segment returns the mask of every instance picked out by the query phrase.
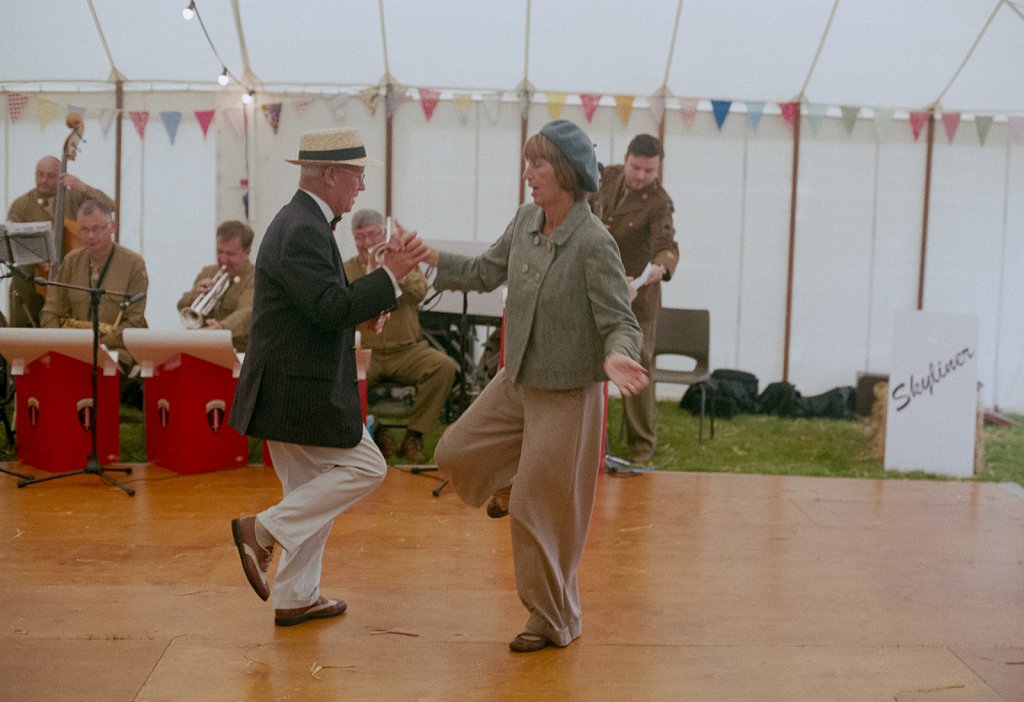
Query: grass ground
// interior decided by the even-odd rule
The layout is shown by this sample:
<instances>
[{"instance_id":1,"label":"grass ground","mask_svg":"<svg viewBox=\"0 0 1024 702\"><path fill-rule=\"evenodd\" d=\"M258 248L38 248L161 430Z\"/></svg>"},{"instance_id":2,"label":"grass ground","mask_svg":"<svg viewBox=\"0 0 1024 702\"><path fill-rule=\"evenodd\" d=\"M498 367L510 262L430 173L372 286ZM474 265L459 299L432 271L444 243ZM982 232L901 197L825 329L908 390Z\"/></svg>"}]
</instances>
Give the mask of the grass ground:
<instances>
[{"instance_id":1,"label":"grass ground","mask_svg":"<svg viewBox=\"0 0 1024 702\"><path fill-rule=\"evenodd\" d=\"M873 478L947 479L927 472L897 473L884 470L881 460L871 456L872 445L865 420L789 419L760 415L739 415L729 420L716 419L715 438L708 438L706 423L704 443L698 443L698 419L679 409L676 403L660 402L659 406L658 449L651 467L668 471L717 472ZM1014 426L988 426L984 427L985 469L973 479L985 481L1024 483L1024 416L1013 416ZM125 462L145 462L145 438L141 412L122 407L121 440L121 459ZM628 454L622 432L621 401L611 400L608 424L611 454L618 456ZM424 438L428 457L445 427L441 425ZM250 463L262 463L261 443L250 440ZM15 460L8 446L0 452L0 460Z\"/></svg>"}]
</instances>

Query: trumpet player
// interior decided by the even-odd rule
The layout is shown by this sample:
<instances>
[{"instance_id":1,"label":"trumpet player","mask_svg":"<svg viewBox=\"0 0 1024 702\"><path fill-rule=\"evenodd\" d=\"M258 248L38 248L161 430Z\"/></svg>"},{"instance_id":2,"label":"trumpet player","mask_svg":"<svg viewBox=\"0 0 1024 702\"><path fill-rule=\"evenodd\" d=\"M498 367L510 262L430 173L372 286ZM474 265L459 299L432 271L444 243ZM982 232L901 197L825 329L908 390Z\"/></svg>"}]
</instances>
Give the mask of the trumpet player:
<instances>
[{"instance_id":1,"label":"trumpet player","mask_svg":"<svg viewBox=\"0 0 1024 702\"><path fill-rule=\"evenodd\" d=\"M235 220L224 221L216 230L216 264L204 267L199 273L191 290L183 294L176 305L184 320L189 319L188 328L213 329L227 329L231 331L233 345L236 351L244 353L248 345L252 316L254 284L254 267L249 258L254 237L253 230L245 223ZM217 291L211 292L218 280L221 284Z\"/></svg>"}]
</instances>

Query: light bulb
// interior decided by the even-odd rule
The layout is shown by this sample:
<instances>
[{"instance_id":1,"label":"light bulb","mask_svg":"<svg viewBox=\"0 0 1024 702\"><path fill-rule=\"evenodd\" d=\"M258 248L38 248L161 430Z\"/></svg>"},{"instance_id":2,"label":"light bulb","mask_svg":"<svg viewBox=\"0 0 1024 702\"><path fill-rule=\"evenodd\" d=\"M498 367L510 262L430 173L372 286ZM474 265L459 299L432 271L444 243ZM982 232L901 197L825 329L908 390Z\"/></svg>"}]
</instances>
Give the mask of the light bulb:
<instances>
[{"instance_id":1,"label":"light bulb","mask_svg":"<svg viewBox=\"0 0 1024 702\"><path fill-rule=\"evenodd\" d=\"M251 105L254 101L253 91L250 91L242 96L243 103L247 105Z\"/></svg>"},{"instance_id":2,"label":"light bulb","mask_svg":"<svg viewBox=\"0 0 1024 702\"><path fill-rule=\"evenodd\" d=\"M223 87L228 85L230 81L227 70L225 67L222 72L217 79L218 84Z\"/></svg>"},{"instance_id":3,"label":"light bulb","mask_svg":"<svg viewBox=\"0 0 1024 702\"><path fill-rule=\"evenodd\" d=\"M195 9L195 5L194 1L189 2L188 6L182 10L182 15L185 20L190 20L196 15Z\"/></svg>"}]
</instances>

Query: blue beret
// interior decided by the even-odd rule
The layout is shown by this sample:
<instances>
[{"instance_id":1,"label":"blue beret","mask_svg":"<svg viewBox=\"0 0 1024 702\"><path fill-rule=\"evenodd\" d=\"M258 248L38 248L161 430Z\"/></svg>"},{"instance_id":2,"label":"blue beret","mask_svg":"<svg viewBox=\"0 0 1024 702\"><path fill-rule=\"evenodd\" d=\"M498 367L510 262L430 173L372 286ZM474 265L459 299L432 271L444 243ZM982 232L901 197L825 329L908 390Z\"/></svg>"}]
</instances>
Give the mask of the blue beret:
<instances>
[{"instance_id":1,"label":"blue beret","mask_svg":"<svg viewBox=\"0 0 1024 702\"><path fill-rule=\"evenodd\" d=\"M579 176L585 190L595 193L598 189L598 180L599 176L596 156L593 144L585 132L577 125L567 120L560 119L548 123L541 128L540 133L550 139L571 164Z\"/></svg>"}]
</instances>

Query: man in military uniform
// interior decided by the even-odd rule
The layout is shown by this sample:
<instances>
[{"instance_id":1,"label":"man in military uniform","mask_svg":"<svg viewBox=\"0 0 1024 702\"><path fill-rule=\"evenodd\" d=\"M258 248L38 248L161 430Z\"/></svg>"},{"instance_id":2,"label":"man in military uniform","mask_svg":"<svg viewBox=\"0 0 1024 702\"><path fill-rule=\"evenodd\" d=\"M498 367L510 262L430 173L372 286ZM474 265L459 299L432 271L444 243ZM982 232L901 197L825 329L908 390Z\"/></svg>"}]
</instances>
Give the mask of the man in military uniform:
<instances>
[{"instance_id":1,"label":"man in military uniform","mask_svg":"<svg viewBox=\"0 0 1024 702\"><path fill-rule=\"evenodd\" d=\"M79 206L88 200L97 200L105 203L109 208L114 209L114 202L103 192L88 185L70 173L60 174L61 161L52 156L45 156L36 164L35 177L35 188L13 200L6 220L17 223L52 221L59 184L66 188L64 211L66 218L75 219ZM46 276L48 271L34 265L19 268L29 279L16 276L11 279L9 307L11 327L39 326L39 316L45 300L36 290L31 278L37 275ZM78 242L70 242L68 249L78 247Z\"/></svg>"},{"instance_id":2,"label":"man in military uniform","mask_svg":"<svg viewBox=\"0 0 1024 702\"><path fill-rule=\"evenodd\" d=\"M361 346L372 350L371 363L367 375L368 388L382 380L415 385L416 393L405 436L398 452L399 456L411 461L424 460L422 436L436 425L446 398L455 381L459 365L451 357L433 348L422 336L418 306L425 296L428 288L426 278L417 266L399 281L402 293L381 332L362 331ZM378 211L366 209L355 213L352 220L352 231L359 254L344 263L346 277L352 282L377 267L369 260L371 248L385 241L384 218ZM379 429L375 437L383 455L387 457L395 453L394 441L385 429Z\"/></svg>"},{"instance_id":3,"label":"man in military uniform","mask_svg":"<svg viewBox=\"0 0 1024 702\"><path fill-rule=\"evenodd\" d=\"M227 329L231 331L233 345L236 351L244 353L247 348L252 320L254 281L254 267L249 258L254 236L253 230L246 223L236 220L229 220L218 226L216 234L216 264L204 267L199 273L191 290L183 294L177 305L179 312L191 306L198 297L208 292L213 285L215 276L223 269L230 283L220 301L204 318L202 329Z\"/></svg>"},{"instance_id":4,"label":"man in military uniform","mask_svg":"<svg viewBox=\"0 0 1024 702\"><path fill-rule=\"evenodd\" d=\"M603 168L599 192L591 198L592 208L608 229L618 245L627 276L631 277L637 294L631 306L644 334L640 362L648 372L652 369L657 320L661 305L661 282L670 280L675 271L679 258L672 217L674 209L671 199L661 185L658 176L664 154L660 141L651 135L640 134L629 143L624 163ZM635 395L623 398L630 461L637 463L650 462L656 447L656 419L655 388L653 383Z\"/></svg>"}]
</instances>

